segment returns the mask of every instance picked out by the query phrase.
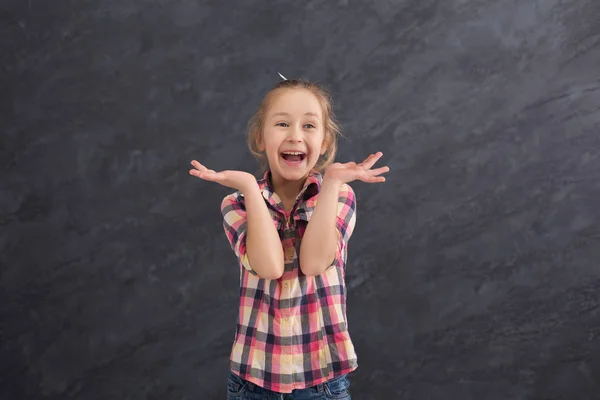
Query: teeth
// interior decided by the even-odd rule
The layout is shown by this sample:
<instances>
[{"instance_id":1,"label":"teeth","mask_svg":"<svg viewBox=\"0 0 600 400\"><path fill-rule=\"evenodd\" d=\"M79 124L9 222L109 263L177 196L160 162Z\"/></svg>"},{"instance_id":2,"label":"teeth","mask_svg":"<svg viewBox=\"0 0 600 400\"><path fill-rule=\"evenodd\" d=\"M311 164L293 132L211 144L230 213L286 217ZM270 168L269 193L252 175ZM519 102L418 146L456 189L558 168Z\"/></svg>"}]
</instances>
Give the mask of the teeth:
<instances>
[{"instance_id":1,"label":"teeth","mask_svg":"<svg viewBox=\"0 0 600 400\"><path fill-rule=\"evenodd\" d=\"M283 154L296 155L301 155L305 153L300 152L283 152Z\"/></svg>"}]
</instances>

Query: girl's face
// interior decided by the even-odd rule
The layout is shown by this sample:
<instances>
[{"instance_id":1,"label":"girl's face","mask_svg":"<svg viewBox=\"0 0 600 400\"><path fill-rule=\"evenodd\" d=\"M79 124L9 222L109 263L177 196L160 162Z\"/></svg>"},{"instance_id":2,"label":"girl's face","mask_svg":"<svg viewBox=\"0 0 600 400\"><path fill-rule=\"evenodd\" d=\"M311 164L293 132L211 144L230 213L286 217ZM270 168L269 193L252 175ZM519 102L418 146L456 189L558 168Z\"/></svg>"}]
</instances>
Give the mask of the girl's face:
<instances>
[{"instance_id":1,"label":"girl's face","mask_svg":"<svg viewBox=\"0 0 600 400\"><path fill-rule=\"evenodd\" d=\"M261 150L266 153L273 178L280 182L280 177L285 181L296 181L306 178L317 162L320 155L324 154L327 148L325 137L325 129L321 105L315 95L304 89L285 89L277 93L265 117L261 146Z\"/></svg>"}]
</instances>

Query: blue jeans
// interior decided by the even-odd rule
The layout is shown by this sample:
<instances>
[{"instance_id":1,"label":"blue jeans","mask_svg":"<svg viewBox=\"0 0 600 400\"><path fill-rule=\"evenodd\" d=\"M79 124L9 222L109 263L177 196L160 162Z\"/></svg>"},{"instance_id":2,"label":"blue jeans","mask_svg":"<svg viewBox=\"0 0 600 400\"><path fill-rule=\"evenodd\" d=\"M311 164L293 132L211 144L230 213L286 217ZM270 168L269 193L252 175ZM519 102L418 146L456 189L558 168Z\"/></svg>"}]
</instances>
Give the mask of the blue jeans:
<instances>
[{"instance_id":1,"label":"blue jeans","mask_svg":"<svg viewBox=\"0 0 600 400\"><path fill-rule=\"evenodd\" d=\"M330 399L341 400L351 400L349 389L350 383L346 375L339 376L318 385L304 389L296 389L291 393L278 393L265 389L243 379L231 372L230 372L227 386L228 392L227 400L326 400Z\"/></svg>"}]
</instances>

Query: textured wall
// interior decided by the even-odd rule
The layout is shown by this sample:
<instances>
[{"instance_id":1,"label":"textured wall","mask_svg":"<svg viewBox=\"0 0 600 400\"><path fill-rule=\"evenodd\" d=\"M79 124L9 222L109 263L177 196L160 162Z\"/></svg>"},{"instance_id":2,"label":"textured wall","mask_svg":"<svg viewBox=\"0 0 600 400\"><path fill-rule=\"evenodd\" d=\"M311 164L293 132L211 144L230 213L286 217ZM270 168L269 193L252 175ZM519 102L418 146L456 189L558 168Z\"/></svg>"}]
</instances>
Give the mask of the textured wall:
<instances>
[{"instance_id":1,"label":"textured wall","mask_svg":"<svg viewBox=\"0 0 600 400\"><path fill-rule=\"evenodd\" d=\"M331 85L346 137L341 143L340 161L359 160L380 149L391 170L384 185L355 184L359 209L357 229L351 241L348 271L350 328L359 354L359 369L351 377L355 399L600 399L600 112L600 3L596 0L416 0L269 2L261 1L127 0L81 1L4 0L0 6L1 73L0 260L1 373L0 399L224 399L228 357L235 327L238 271L220 224L219 202L230 190L189 177L189 161L194 157L214 168L258 169L244 145L244 125L264 92L279 80L278 71L289 77L307 77Z\"/></svg>"}]
</instances>

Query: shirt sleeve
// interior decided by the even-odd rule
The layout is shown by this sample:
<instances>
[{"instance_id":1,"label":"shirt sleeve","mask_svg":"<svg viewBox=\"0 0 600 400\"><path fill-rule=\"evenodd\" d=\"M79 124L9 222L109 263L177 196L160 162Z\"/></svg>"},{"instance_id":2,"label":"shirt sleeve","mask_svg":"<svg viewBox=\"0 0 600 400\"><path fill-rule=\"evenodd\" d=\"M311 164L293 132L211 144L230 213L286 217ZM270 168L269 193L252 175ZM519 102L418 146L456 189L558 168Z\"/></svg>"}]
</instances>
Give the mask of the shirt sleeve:
<instances>
[{"instance_id":1,"label":"shirt sleeve","mask_svg":"<svg viewBox=\"0 0 600 400\"><path fill-rule=\"evenodd\" d=\"M243 198L240 194L236 192L225 197L221 204L221 211L223 222L223 226L225 233L230 245L241 265L251 273L256 275L256 272L251 268L246 251L246 243L247 225L246 210Z\"/></svg>"},{"instance_id":2,"label":"shirt sleeve","mask_svg":"<svg viewBox=\"0 0 600 400\"><path fill-rule=\"evenodd\" d=\"M338 236L338 244L336 254L336 260L338 263L345 264L348 242L354 230L356 222L356 199L354 191L348 184L344 184L340 189L338 200L337 219L336 225Z\"/></svg>"}]
</instances>

